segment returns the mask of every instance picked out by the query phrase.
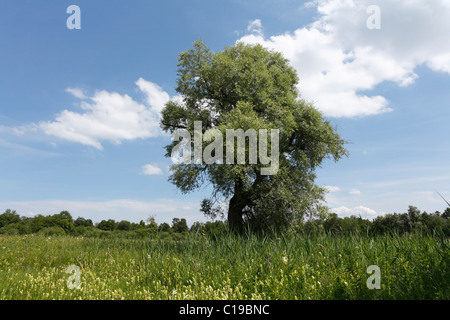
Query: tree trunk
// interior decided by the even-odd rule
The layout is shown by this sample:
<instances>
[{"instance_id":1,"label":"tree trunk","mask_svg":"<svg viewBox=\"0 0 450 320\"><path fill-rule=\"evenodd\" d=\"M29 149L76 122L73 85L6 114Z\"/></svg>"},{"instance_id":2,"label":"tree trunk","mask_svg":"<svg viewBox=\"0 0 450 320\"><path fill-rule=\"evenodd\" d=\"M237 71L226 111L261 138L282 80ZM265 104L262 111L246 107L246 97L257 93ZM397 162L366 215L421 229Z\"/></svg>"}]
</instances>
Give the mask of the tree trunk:
<instances>
[{"instance_id":1,"label":"tree trunk","mask_svg":"<svg viewBox=\"0 0 450 320\"><path fill-rule=\"evenodd\" d=\"M243 210L246 205L246 198L245 193L242 186L242 181L239 180L235 182L235 192L233 196L230 200L228 211L228 223L231 230L240 233L243 228Z\"/></svg>"}]
</instances>

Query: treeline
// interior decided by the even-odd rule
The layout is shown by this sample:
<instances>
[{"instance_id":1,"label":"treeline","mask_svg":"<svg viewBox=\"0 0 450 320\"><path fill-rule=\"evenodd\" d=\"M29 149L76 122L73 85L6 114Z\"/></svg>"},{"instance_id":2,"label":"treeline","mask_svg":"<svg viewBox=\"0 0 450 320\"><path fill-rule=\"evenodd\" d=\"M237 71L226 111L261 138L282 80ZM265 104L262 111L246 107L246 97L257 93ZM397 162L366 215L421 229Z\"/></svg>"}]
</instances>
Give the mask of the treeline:
<instances>
[{"instance_id":1,"label":"treeline","mask_svg":"<svg viewBox=\"0 0 450 320\"><path fill-rule=\"evenodd\" d=\"M186 219L173 218L171 226L165 222L158 225L155 221L154 217L150 217L145 223L142 219L139 223L130 222L126 220L116 221L112 219L105 220L95 223L90 219L80 217L73 219L71 214L67 211L63 211L57 214L47 216L39 215L32 217L19 216L15 210L8 209L2 214L0 214L0 234L16 235L31 234L40 234L48 236L69 235L75 236L98 237L126 237L133 238L148 237L158 239L169 239L178 240L190 232L202 232L209 235L219 234L225 230L225 223L221 221L201 223L196 221L189 229Z\"/></svg>"},{"instance_id":2,"label":"treeline","mask_svg":"<svg viewBox=\"0 0 450 320\"><path fill-rule=\"evenodd\" d=\"M139 223L130 222L126 220L118 221L111 219L95 223L90 219L79 217L74 220L68 211L63 211L57 214L47 216L39 215L32 217L21 217L14 211L7 209L0 217L0 234L18 235L23 234L41 234L49 236L64 235L95 237L148 237L156 239L170 239L177 240L181 239L190 232L204 233L206 235L218 235L227 229L226 222L220 221L202 223L197 221L189 228L185 219L173 218L172 224L162 223L158 225L152 216L145 223L142 219ZM443 213L437 212L430 214L410 205L406 213L395 213L377 217L371 221L354 216L342 218L333 213L321 218L308 219L293 224L290 232L309 234L315 234L325 232L331 234L349 234L360 233L370 235L393 233L397 234L417 232L425 234L432 234L439 233L450 237L450 208L446 209Z\"/></svg>"},{"instance_id":3,"label":"treeline","mask_svg":"<svg viewBox=\"0 0 450 320\"><path fill-rule=\"evenodd\" d=\"M316 218L303 221L293 226L294 231L309 234L324 232L335 234L342 234L361 233L371 235L385 234L388 233L398 234L418 232L424 234L431 234L438 233L450 236L450 208L447 208L442 214L437 211L431 214L424 212L413 206L410 205L406 213L399 213L387 214L377 217L371 221L360 217L353 216L341 218L334 213L332 213L323 218Z\"/></svg>"}]
</instances>

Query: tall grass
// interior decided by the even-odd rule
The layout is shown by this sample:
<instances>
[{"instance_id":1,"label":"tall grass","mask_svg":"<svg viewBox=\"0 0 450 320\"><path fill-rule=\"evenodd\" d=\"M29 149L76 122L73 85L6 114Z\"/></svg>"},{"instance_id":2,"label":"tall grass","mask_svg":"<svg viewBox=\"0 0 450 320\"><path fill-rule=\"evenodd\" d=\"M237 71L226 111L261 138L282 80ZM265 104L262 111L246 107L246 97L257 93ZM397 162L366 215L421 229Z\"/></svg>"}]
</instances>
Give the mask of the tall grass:
<instances>
[{"instance_id":1,"label":"tall grass","mask_svg":"<svg viewBox=\"0 0 450 320\"><path fill-rule=\"evenodd\" d=\"M314 236L294 235L263 237L250 234L238 237L228 233L213 238L200 234L190 234L182 241L171 241L144 239L62 237L47 237L34 235L0 236L0 299L268 299L450 299L449 240L439 236L425 236L417 234L387 235L372 238L365 235L340 236L323 234ZM378 265L381 271L381 289L368 289L366 283L369 276L366 272L369 265ZM77 265L80 269L81 289L68 289L66 282L70 275L65 272L69 265Z\"/></svg>"}]
</instances>

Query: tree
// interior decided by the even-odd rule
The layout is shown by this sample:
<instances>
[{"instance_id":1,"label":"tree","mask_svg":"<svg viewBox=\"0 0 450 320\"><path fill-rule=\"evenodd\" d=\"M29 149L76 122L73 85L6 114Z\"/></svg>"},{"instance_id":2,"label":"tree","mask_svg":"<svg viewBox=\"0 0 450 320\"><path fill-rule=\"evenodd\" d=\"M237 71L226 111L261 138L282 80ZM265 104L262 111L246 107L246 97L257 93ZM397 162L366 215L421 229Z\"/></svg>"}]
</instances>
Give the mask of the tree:
<instances>
[{"instance_id":1,"label":"tree","mask_svg":"<svg viewBox=\"0 0 450 320\"><path fill-rule=\"evenodd\" d=\"M449 207L447 208L446 209L442 214L442 217L446 219L450 219L450 207Z\"/></svg>"},{"instance_id":2,"label":"tree","mask_svg":"<svg viewBox=\"0 0 450 320\"><path fill-rule=\"evenodd\" d=\"M197 221L193 223L189 231L192 232L199 233L201 232L203 228L203 224L201 222Z\"/></svg>"},{"instance_id":3,"label":"tree","mask_svg":"<svg viewBox=\"0 0 450 320\"><path fill-rule=\"evenodd\" d=\"M147 220L147 223L146 228L149 229L152 233L156 233L157 229L158 231L158 226L157 224L154 216L150 216Z\"/></svg>"},{"instance_id":4,"label":"tree","mask_svg":"<svg viewBox=\"0 0 450 320\"><path fill-rule=\"evenodd\" d=\"M110 219L108 220L102 220L99 224L98 222L97 228L106 231L113 231L116 229L117 225L117 224L114 219Z\"/></svg>"},{"instance_id":5,"label":"tree","mask_svg":"<svg viewBox=\"0 0 450 320\"><path fill-rule=\"evenodd\" d=\"M170 232L171 230L171 228L169 224L165 222L163 223L161 223L158 227L158 231L161 232Z\"/></svg>"},{"instance_id":6,"label":"tree","mask_svg":"<svg viewBox=\"0 0 450 320\"><path fill-rule=\"evenodd\" d=\"M172 228L175 233L181 233L189 231L189 228L188 228L186 219L182 218L182 219L177 218L173 218L172 223Z\"/></svg>"},{"instance_id":7,"label":"tree","mask_svg":"<svg viewBox=\"0 0 450 320\"><path fill-rule=\"evenodd\" d=\"M61 211L59 214L59 215L62 219L66 220L71 223L73 222L73 219L70 213L71 212L65 211Z\"/></svg>"},{"instance_id":8,"label":"tree","mask_svg":"<svg viewBox=\"0 0 450 320\"><path fill-rule=\"evenodd\" d=\"M227 210L227 221L232 230L240 231L246 223L259 230L265 227L282 227L305 214L312 215L316 213L326 190L314 184L316 168L320 166L324 159L336 160L348 154L344 147L345 141L340 138L335 129L312 104L300 98L297 90L298 78L296 72L279 53L265 49L260 45L247 45L239 43L214 54L202 41L197 41L192 48L179 54L178 75L176 90L183 99L171 99L162 111L161 128L174 135L180 130L187 130L193 139L185 147L195 155L200 147L194 143L196 123L201 122L201 134L213 129L225 136L228 129L260 132L264 130L271 132L269 141L264 141L271 155L278 151L279 159L272 158L272 163L261 161L256 163L249 161L252 151L249 146L241 147L236 154L227 154L226 149L212 148L219 134L211 138L212 142L201 146L200 153L210 152L215 161L209 164L197 161L194 166L188 163L177 163L171 166L172 175L168 179L184 193L190 192L209 182L213 188L212 196L202 202L202 211L207 215L215 216L220 211L223 215ZM178 144L176 140L166 146L166 156L170 157ZM279 162L276 174L263 174L275 161ZM240 149L245 156L238 166L227 163L238 163ZM278 133L278 150L274 150L275 142ZM228 203L227 209L222 209L224 201ZM223 161L214 158L222 154Z\"/></svg>"},{"instance_id":9,"label":"tree","mask_svg":"<svg viewBox=\"0 0 450 320\"><path fill-rule=\"evenodd\" d=\"M130 222L126 220L124 220L120 221L117 225L117 229L119 230L126 231L130 230L132 225L131 224Z\"/></svg>"},{"instance_id":10,"label":"tree","mask_svg":"<svg viewBox=\"0 0 450 320\"><path fill-rule=\"evenodd\" d=\"M74 222L74 226L76 227L80 226L89 227L93 227L93 223L91 219L86 219L82 217L78 217Z\"/></svg>"},{"instance_id":11,"label":"tree","mask_svg":"<svg viewBox=\"0 0 450 320\"><path fill-rule=\"evenodd\" d=\"M0 215L0 228L1 228L10 224L17 223L21 221L20 217L19 216L16 212L15 210L7 209L4 213Z\"/></svg>"}]
</instances>

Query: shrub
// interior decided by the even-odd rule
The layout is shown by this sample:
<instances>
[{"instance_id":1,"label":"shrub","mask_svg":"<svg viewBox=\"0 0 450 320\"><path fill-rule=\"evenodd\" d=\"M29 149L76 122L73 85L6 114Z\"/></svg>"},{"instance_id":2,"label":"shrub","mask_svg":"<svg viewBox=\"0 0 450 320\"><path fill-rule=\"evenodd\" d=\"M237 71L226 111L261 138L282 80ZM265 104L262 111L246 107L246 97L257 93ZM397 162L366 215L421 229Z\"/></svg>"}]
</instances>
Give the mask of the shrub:
<instances>
[{"instance_id":1,"label":"shrub","mask_svg":"<svg viewBox=\"0 0 450 320\"><path fill-rule=\"evenodd\" d=\"M39 234L46 236L60 236L65 235L67 234L65 230L61 227L53 226L54 227L49 227L41 229L38 233Z\"/></svg>"}]
</instances>

